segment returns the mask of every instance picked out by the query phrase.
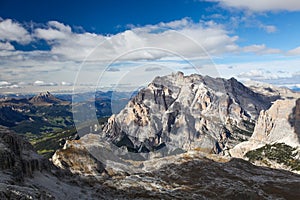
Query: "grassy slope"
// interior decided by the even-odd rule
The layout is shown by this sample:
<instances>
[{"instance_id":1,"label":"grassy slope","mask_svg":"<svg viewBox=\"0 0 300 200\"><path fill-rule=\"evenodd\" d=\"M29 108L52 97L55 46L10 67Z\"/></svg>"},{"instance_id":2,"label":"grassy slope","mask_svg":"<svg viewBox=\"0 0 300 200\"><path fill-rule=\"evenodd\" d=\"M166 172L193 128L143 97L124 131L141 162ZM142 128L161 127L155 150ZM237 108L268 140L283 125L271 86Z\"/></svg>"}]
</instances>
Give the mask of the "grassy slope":
<instances>
[{"instance_id":1,"label":"grassy slope","mask_svg":"<svg viewBox=\"0 0 300 200\"><path fill-rule=\"evenodd\" d=\"M58 130L54 132L46 133L40 134L42 135L26 134L26 135L29 140L34 147L37 152L47 158L51 158L55 151L58 149L63 147L65 140L71 139L75 139L76 135L79 128L80 132L84 132L89 133L90 128L89 128L91 124L89 122L85 122L87 123L82 124L78 127L75 128L74 126ZM104 117L98 119L100 125L102 125L107 122L108 117Z\"/></svg>"}]
</instances>

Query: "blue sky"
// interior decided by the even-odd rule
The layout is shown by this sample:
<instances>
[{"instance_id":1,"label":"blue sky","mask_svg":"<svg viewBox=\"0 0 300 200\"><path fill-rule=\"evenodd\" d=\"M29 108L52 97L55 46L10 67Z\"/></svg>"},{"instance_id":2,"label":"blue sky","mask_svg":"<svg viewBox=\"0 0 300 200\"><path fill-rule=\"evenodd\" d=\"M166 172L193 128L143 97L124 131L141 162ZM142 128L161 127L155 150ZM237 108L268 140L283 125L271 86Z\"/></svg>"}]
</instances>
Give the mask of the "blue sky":
<instances>
[{"instance_id":1,"label":"blue sky","mask_svg":"<svg viewBox=\"0 0 300 200\"><path fill-rule=\"evenodd\" d=\"M157 75L161 75L180 70L189 73L197 72L210 75L228 78L233 76L242 81L253 80L266 82L291 87L300 86L300 27L299 23L300 15L300 2L296 0L246 0L242 1L228 0L172 0L161 1L151 0L135 1L131 0L123 1L112 0L60 1L56 0L48 1L28 0L30 1L2 0L0 4L0 90L12 90L18 87L20 91L29 87L65 87L74 85L95 86L102 88L114 85L138 87Z\"/></svg>"}]
</instances>

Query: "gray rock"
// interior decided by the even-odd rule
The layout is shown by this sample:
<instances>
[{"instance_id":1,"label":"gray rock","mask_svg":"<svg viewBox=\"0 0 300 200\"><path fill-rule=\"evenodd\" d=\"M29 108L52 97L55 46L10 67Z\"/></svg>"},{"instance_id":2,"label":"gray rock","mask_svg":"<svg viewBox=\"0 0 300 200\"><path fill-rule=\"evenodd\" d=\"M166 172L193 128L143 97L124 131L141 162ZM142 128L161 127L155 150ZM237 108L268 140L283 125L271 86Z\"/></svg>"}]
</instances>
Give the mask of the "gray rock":
<instances>
[{"instance_id":1,"label":"gray rock","mask_svg":"<svg viewBox=\"0 0 300 200\"><path fill-rule=\"evenodd\" d=\"M41 171L44 169L50 169L50 163L44 158L36 153L33 149L32 145L20 136L11 131L6 128L1 126L0 129L0 169L5 170L11 170L13 173L13 177L18 181L22 181L26 177L32 177L34 171Z\"/></svg>"},{"instance_id":2,"label":"gray rock","mask_svg":"<svg viewBox=\"0 0 300 200\"><path fill-rule=\"evenodd\" d=\"M280 97L274 96L266 96L255 92L245 86L233 78L227 80L194 74L189 76L185 76L180 71L179 73L161 77L157 77L145 88L141 90L127 105L120 113L111 117L103 130L103 135L110 141L119 146L126 146L130 152L147 152L155 150L163 144L171 150L179 148L183 150L190 150L199 148L207 152L221 153L237 144L242 140L247 140L252 134L255 121L258 117L260 111L268 109L271 105L271 101Z\"/></svg>"}]
</instances>

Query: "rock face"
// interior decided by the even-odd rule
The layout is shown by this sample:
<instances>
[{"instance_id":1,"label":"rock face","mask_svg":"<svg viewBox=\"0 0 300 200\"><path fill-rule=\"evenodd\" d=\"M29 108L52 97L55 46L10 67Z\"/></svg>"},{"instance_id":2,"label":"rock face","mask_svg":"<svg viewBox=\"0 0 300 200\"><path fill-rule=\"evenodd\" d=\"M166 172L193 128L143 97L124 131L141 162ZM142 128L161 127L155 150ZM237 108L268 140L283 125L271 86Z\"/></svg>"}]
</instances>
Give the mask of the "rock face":
<instances>
[{"instance_id":1,"label":"rock face","mask_svg":"<svg viewBox=\"0 0 300 200\"><path fill-rule=\"evenodd\" d=\"M71 171L72 173L77 174L91 175L95 176L104 172L104 168L103 163L102 163L98 160L82 145L79 143L82 143L82 140L78 141L67 141L63 149L56 151L52 158L53 163L57 166L63 169L67 169Z\"/></svg>"},{"instance_id":2,"label":"rock face","mask_svg":"<svg viewBox=\"0 0 300 200\"><path fill-rule=\"evenodd\" d=\"M13 177L18 181L22 181L26 177L32 177L34 171L41 171L45 169L49 168L50 165L48 165L46 160L41 156L34 152L33 148L30 143L26 141L19 136L5 128L1 126L0 129L0 170L11 170L13 173Z\"/></svg>"},{"instance_id":3,"label":"rock face","mask_svg":"<svg viewBox=\"0 0 300 200\"><path fill-rule=\"evenodd\" d=\"M125 145L129 151L138 152L147 152L159 149L166 145L170 152L177 149L188 150L197 148L207 152L212 152L219 153L234 146L242 140L247 140L252 134L254 123L258 116L260 111L268 109L272 101L279 96L266 96L254 92L236 80L232 78L228 80L197 75L184 76L181 72L167 76L155 78L146 88L141 90L127 105L120 113L111 117L103 130L104 135L115 144L120 147Z\"/></svg>"},{"instance_id":4,"label":"rock face","mask_svg":"<svg viewBox=\"0 0 300 200\"><path fill-rule=\"evenodd\" d=\"M265 111L261 111L261 112L255 127L254 132L249 141L243 142L235 146L230 152L231 156L243 158L247 154L245 153L261 148L263 149L256 152L258 153L264 149L267 149L267 144L283 143L284 144L294 148L296 151L293 152L295 161L300 163L300 159L297 157L297 148L298 150L298 155L300 155L300 126L299 128L300 120L300 99L294 98L288 98L275 101L271 108ZM269 162L268 166L279 168L289 169L288 166L283 166L275 162L272 162L268 160L264 162ZM259 162L256 164L263 165L263 163ZM263 154L258 156L263 157ZM299 93L297 97L300 97Z\"/></svg>"},{"instance_id":5,"label":"rock face","mask_svg":"<svg viewBox=\"0 0 300 200\"><path fill-rule=\"evenodd\" d=\"M251 138L253 140L259 141L267 143L282 142L294 147L300 145L299 140L300 136L299 131L299 122L300 99L297 100L293 99L288 99L284 100L278 100L274 103L270 109L266 111L262 111L260 115L253 134Z\"/></svg>"},{"instance_id":6,"label":"rock face","mask_svg":"<svg viewBox=\"0 0 300 200\"><path fill-rule=\"evenodd\" d=\"M115 190L113 190L102 185L101 182L96 182L92 177L87 179L71 174L67 171L54 167L50 162L39 155L34 151L31 145L20 136L5 127L0 126L0 199L28 200L33 199L42 199L46 200L63 199L122 199L122 196ZM74 156L69 158L69 162L77 161L81 159L85 154L76 153L79 157ZM85 160L82 160L82 166L90 167L90 163ZM92 185L98 183L94 186Z\"/></svg>"}]
</instances>

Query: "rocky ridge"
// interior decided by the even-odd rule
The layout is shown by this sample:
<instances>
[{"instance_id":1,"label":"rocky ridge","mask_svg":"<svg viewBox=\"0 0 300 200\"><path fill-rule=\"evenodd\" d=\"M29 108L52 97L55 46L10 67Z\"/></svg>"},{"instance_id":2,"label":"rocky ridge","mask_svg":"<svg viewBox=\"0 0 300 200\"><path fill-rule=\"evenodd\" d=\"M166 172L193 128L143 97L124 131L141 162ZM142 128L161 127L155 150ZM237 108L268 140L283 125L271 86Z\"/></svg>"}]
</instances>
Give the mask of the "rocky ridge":
<instances>
[{"instance_id":1,"label":"rocky ridge","mask_svg":"<svg viewBox=\"0 0 300 200\"><path fill-rule=\"evenodd\" d=\"M41 171L44 169L49 169L50 164L41 156L34 152L33 148L29 142L25 141L22 137L17 135L10 131L6 128L1 126L0 129L0 169L5 170L12 169L14 178L17 180L22 181L26 177L31 177L35 171Z\"/></svg>"},{"instance_id":2,"label":"rocky ridge","mask_svg":"<svg viewBox=\"0 0 300 200\"><path fill-rule=\"evenodd\" d=\"M127 105L120 113L111 117L103 130L103 135L119 147L126 146L129 151L146 153L167 146L169 152L177 151L175 149L189 150L200 148L206 152L223 153L232 148L241 141L246 140L252 135L255 121L258 117L260 111L268 109L271 105L271 102L280 97L276 95L272 96L266 96L255 92L245 86L233 78L227 80L219 78L214 78L194 74L186 77L181 71L177 73L167 76L155 78L148 86L140 91Z\"/></svg>"},{"instance_id":3,"label":"rocky ridge","mask_svg":"<svg viewBox=\"0 0 300 200\"><path fill-rule=\"evenodd\" d=\"M299 128L300 120L300 95L293 94L297 96L293 98L287 98L275 101L269 110L261 111L260 115L256 123L255 127L254 132L250 139L235 146L230 152L231 156L237 157L244 158L247 153L263 147L269 144L272 145L281 143L289 146L295 149L294 153L293 151L295 162L300 162L300 126ZM269 160L263 160L263 162L259 161L255 164L262 165L266 165L270 167L287 169L290 170L290 168L279 163L273 162Z\"/></svg>"},{"instance_id":4,"label":"rocky ridge","mask_svg":"<svg viewBox=\"0 0 300 200\"><path fill-rule=\"evenodd\" d=\"M116 161L114 156L108 152L103 153L103 149L93 147L99 139L99 135L89 134L82 139L87 141L76 143L74 146L70 141L67 148L78 149L87 149L86 153L93 152L100 157L107 156L105 159L112 160L104 165L105 171L96 171L96 174L86 174L81 171L82 174L75 172L71 174L58 169L44 170L34 170L31 176L25 176L23 181L19 182L12 178L11 166L7 165L2 165L3 169L0 170L0 199L47 199L117 199L205 199L209 198L220 199L239 199L243 197L259 199L281 198L290 199L297 199L299 196L298 188L300 181L300 176L286 171L274 170L267 168L257 167L240 159L233 159L216 155L206 154L196 151L192 151L183 154L170 156L163 158L144 161L137 161L128 163ZM22 142L27 143L20 138L13 148L19 149L22 153L27 147L20 148ZM8 134L15 139L6 141L15 141L17 137L13 132ZM73 159L73 164L77 163L82 163L82 159ZM90 163L86 163L86 169L89 167L92 161L97 161L92 159ZM1 144L7 143L1 140ZM104 149L109 150L108 146ZM4 155L0 154L1 159ZM0 150L4 149L2 145Z\"/></svg>"},{"instance_id":5,"label":"rocky ridge","mask_svg":"<svg viewBox=\"0 0 300 200\"><path fill-rule=\"evenodd\" d=\"M99 183L122 193L121 199L225 199L239 199L243 198L262 199L270 199L274 198L293 199L297 198L300 194L297 189L300 183L300 176L286 171L255 166L248 162L241 159L231 158L213 154L208 154L195 150L180 154L143 161L138 161L126 160L116 156L110 147L108 143L101 143L101 136L94 134L88 134L81 138L82 142L74 142L70 141L65 148L75 152L85 149L89 156L85 158L90 162L89 158L93 157L99 159L93 163L88 165L95 166L100 160L105 171L99 171L94 167L92 172L86 167L76 171L82 162L82 158L73 160L74 169L72 166L64 166L65 169L73 170L74 173L82 176L93 175ZM62 163L67 160L63 155L64 151L57 152L53 159L53 163Z\"/></svg>"}]
</instances>

